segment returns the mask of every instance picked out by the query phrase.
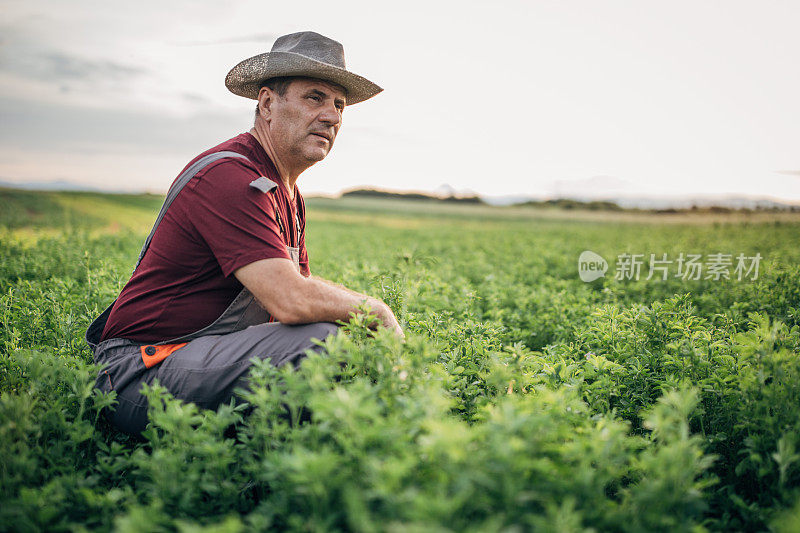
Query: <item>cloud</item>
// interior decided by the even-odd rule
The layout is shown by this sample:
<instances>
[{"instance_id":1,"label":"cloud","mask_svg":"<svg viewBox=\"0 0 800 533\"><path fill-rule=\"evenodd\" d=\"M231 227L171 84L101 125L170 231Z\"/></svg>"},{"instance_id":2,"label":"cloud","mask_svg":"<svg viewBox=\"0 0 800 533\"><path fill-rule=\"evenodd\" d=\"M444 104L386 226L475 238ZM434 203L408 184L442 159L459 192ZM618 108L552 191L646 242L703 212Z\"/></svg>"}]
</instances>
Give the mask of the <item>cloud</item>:
<instances>
[{"instance_id":1,"label":"cloud","mask_svg":"<svg viewBox=\"0 0 800 533\"><path fill-rule=\"evenodd\" d=\"M181 93L181 99L186 102L192 104L197 104L206 105L211 104L211 100L205 96L201 94L188 92Z\"/></svg>"},{"instance_id":2,"label":"cloud","mask_svg":"<svg viewBox=\"0 0 800 533\"><path fill-rule=\"evenodd\" d=\"M49 82L120 82L147 75L149 72L143 68L107 59L92 59L54 50L28 50L23 49L15 53L4 53L3 64L4 70L24 79Z\"/></svg>"},{"instance_id":3,"label":"cloud","mask_svg":"<svg viewBox=\"0 0 800 533\"><path fill-rule=\"evenodd\" d=\"M36 80L45 81L56 79L74 81L94 81L101 80L120 81L148 73L145 69L107 60L92 60L69 55L59 52L46 52L18 60L12 64L13 70L17 73Z\"/></svg>"},{"instance_id":4,"label":"cloud","mask_svg":"<svg viewBox=\"0 0 800 533\"><path fill-rule=\"evenodd\" d=\"M775 171L775 173L783 175L796 176L800 176L800 170L782 170L780 171Z\"/></svg>"},{"instance_id":5,"label":"cloud","mask_svg":"<svg viewBox=\"0 0 800 533\"><path fill-rule=\"evenodd\" d=\"M173 43L176 46L201 46L227 44L255 43L271 43L276 40L279 36L277 33L258 33L235 37L224 38L204 41L193 41Z\"/></svg>"},{"instance_id":6,"label":"cloud","mask_svg":"<svg viewBox=\"0 0 800 533\"><path fill-rule=\"evenodd\" d=\"M46 150L52 153L136 153L145 158L154 154L175 153L190 156L242 131L249 128L249 115L238 115L234 113L221 113L211 109L188 116L174 116L155 110L144 111L115 108L109 109L61 105L60 101L34 102L12 99L0 99L0 122L4 127L0 129L0 147L21 152ZM42 146L40 132L47 132L47 144Z\"/></svg>"},{"instance_id":7,"label":"cloud","mask_svg":"<svg viewBox=\"0 0 800 533\"><path fill-rule=\"evenodd\" d=\"M53 75L63 79L88 80L105 79L119 81L146 74L146 69L108 60L91 60L56 52L41 55L41 68L38 73L45 79L52 79Z\"/></svg>"}]
</instances>

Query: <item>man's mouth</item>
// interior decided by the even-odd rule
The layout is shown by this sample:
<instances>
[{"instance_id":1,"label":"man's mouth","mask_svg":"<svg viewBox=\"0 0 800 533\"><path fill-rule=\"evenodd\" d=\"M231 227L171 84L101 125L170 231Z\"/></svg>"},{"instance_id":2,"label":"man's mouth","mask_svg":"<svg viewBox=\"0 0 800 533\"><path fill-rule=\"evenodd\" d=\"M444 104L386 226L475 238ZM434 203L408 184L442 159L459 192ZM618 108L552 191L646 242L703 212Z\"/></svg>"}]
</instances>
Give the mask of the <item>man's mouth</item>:
<instances>
[{"instance_id":1,"label":"man's mouth","mask_svg":"<svg viewBox=\"0 0 800 533\"><path fill-rule=\"evenodd\" d=\"M322 138L328 141L329 142L331 142L331 139L329 135L325 133L319 132L312 132L311 134Z\"/></svg>"}]
</instances>

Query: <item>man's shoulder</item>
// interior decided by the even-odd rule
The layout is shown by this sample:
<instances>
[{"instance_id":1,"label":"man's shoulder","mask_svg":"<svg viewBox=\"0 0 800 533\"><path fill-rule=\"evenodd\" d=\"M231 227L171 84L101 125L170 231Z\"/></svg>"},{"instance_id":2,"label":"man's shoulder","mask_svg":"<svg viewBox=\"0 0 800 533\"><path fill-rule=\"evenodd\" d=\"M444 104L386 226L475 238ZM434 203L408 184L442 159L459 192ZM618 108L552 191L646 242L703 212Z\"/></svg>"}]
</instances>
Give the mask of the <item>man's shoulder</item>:
<instances>
[{"instance_id":1,"label":"man's shoulder","mask_svg":"<svg viewBox=\"0 0 800 533\"><path fill-rule=\"evenodd\" d=\"M198 169L192 178L187 182L183 192L176 200L185 207L190 207L198 202L214 206L218 210L226 210L230 208L240 208L244 205L241 200L247 199L246 204L252 204L262 209L269 203L268 193L272 193L277 186L269 173L265 173L263 168L247 149L239 146L240 142L250 142L242 137L250 134L242 134L200 154L186 167L189 168L209 155L222 152L232 152L245 157L233 155L214 160Z\"/></svg>"},{"instance_id":2,"label":"man's shoulder","mask_svg":"<svg viewBox=\"0 0 800 533\"><path fill-rule=\"evenodd\" d=\"M197 175L207 172L209 169L223 164L234 163L249 169L258 174L257 162L254 154L253 137L248 133L242 133L202 152L190 161L185 168L184 171L208 156L225 152L234 153L244 157L238 157L234 156L221 158L209 163L197 171Z\"/></svg>"},{"instance_id":3,"label":"man's shoulder","mask_svg":"<svg viewBox=\"0 0 800 533\"><path fill-rule=\"evenodd\" d=\"M188 171L194 173L183 188L190 191L201 185L208 187L242 191L253 181L261 177L269 168L265 169L257 151L258 147L253 144L258 142L248 133L242 133L200 153L189 162L180 173L179 177L183 175ZM229 153L231 155L218 158L209 158L211 155Z\"/></svg>"},{"instance_id":4,"label":"man's shoulder","mask_svg":"<svg viewBox=\"0 0 800 533\"><path fill-rule=\"evenodd\" d=\"M267 210L270 206L270 194L277 185L270 187L275 182L272 168L264 163L263 149L251 134L243 133L210 148L192 159L183 171L195 167L194 173L175 200L176 206L190 214L194 212L199 205L205 205L219 211L237 210L249 205L258 210ZM197 163L207 156L221 152L231 152L245 157L230 156L214 160L198 168Z\"/></svg>"}]
</instances>

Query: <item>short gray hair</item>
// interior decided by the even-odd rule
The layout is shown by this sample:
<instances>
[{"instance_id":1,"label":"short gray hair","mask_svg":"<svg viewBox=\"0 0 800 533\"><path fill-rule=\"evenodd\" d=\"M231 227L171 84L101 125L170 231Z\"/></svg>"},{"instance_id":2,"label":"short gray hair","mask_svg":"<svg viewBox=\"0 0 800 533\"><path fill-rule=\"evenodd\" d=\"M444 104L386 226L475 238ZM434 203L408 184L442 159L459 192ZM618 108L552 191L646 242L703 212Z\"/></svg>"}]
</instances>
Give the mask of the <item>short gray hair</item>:
<instances>
[{"instance_id":1,"label":"short gray hair","mask_svg":"<svg viewBox=\"0 0 800 533\"><path fill-rule=\"evenodd\" d=\"M287 76L285 77L277 77L268 79L262 82L260 88L267 87L281 97L284 97L293 80L298 77ZM254 119L257 119L259 112L258 104L257 102Z\"/></svg>"}]
</instances>

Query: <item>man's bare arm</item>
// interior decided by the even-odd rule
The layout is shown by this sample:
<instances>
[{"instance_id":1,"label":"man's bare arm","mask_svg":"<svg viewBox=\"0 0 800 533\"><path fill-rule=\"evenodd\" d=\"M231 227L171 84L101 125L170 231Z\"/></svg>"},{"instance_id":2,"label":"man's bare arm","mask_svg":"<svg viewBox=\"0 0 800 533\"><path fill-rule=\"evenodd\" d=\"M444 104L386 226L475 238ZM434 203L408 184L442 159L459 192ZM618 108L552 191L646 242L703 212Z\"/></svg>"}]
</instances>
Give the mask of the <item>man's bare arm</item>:
<instances>
[{"instance_id":1,"label":"man's bare arm","mask_svg":"<svg viewBox=\"0 0 800 533\"><path fill-rule=\"evenodd\" d=\"M349 320L350 313L361 313L359 307L365 302L369 308L381 321L384 326L403 336L402 329L390 308L381 300L358 293L316 277L305 278L296 269L290 260L277 258L256 261L235 271L234 275L257 299L266 310L280 322L286 324L300 324L325 321Z\"/></svg>"},{"instance_id":2,"label":"man's bare arm","mask_svg":"<svg viewBox=\"0 0 800 533\"><path fill-rule=\"evenodd\" d=\"M329 280L313 275L309 278L343 290L352 295L363 298L369 298L369 296L359 293L348 288L344 286Z\"/></svg>"}]
</instances>

